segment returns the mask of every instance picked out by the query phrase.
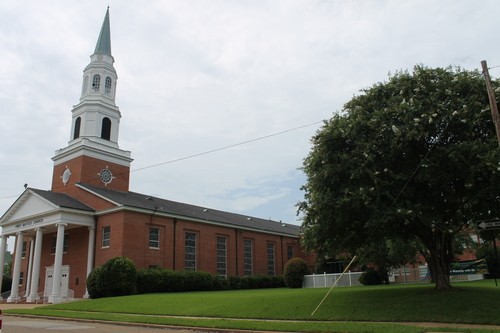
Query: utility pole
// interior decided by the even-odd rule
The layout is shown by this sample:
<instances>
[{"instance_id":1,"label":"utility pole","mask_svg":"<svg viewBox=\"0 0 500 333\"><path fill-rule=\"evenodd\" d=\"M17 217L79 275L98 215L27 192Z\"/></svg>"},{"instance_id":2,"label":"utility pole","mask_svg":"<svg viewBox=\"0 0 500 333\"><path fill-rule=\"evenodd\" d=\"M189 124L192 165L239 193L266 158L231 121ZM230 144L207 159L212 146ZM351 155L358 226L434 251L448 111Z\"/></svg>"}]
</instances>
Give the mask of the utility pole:
<instances>
[{"instance_id":1,"label":"utility pole","mask_svg":"<svg viewBox=\"0 0 500 333\"><path fill-rule=\"evenodd\" d=\"M495 93L492 86L487 65L487 63L484 59L481 63L483 72L485 78L487 91L489 99L491 109L493 124L494 122L498 142L500 147L500 117L496 101Z\"/></svg>"}]
</instances>

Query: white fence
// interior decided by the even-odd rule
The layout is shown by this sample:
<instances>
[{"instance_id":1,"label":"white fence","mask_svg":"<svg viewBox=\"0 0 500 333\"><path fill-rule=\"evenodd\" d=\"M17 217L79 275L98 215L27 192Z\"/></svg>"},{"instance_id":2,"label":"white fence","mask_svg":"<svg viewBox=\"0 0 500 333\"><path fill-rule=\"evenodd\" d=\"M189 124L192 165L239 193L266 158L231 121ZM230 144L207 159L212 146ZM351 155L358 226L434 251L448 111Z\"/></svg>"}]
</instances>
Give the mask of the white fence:
<instances>
[{"instance_id":1,"label":"white fence","mask_svg":"<svg viewBox=\"0 0 500 333\"><path fill-rule=\"evenodd\" d=\"M338 280L336 287L355 286L361 285L359 278L363 272L352 272L348 272L343 274L338 273L334 274L321 274L305 275L304 277L303 288L311 288L326 287L330 287Z\"/></svg>"},{"instance_id":2,"label":"white fence","mask_svg":"<svg viewBox=\"0 0 500 333\"><path fill-rule=\"evenodd\" d=\"M303 288L313 288L330 287L337 281L336 287L357 286L361 285L359 278L364 272L352 272L348 272L343 274L338 273L334 274L322 274L304 275ZM430 283L430 276L426 266L422 265L421 267L415 268L404 267L399 269L395 269L389 272L389 283L394 284ZM463 274L461 275L450 275L450 282L484 280L484 274Z\"/></svg>"},{"instance_id":3,"label":"white fence","mask_svg":"<svg viewBox=\"0 0 500 333\"><path fill-rule=\"evenodd\" d=\"M430 274L426 265L421 265L417 268L402 267L397 269L393 269L389 274L389 283L399 284L430 283L431 281ZM480 280L484 279L484 275L479 273L475 274L462 274L454 274L450 275L450 282L473 281Z\"/></svg>"}]
</instances>

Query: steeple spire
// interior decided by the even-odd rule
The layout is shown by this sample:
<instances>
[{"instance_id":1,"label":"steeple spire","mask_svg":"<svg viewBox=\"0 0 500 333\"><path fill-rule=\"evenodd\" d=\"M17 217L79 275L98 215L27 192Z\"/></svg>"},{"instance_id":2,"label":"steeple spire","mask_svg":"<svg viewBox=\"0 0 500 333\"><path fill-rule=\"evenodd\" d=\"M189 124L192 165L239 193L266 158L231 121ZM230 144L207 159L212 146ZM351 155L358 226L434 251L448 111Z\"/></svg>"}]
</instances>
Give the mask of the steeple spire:
<instances>
[{"instance_id":1,"label":"steeple spire","mask_svg":"<svg viewBox=\"0 0 500 333\"><path fill-rule=\"evenodd\" d=\"M130 152L120 149L118 145L119 126L121 115L120 111L115 102L117 74L113 65L114 59L111 53L109 7L108 7L94 52L90 57L90 62L83 71L83 78L82 91L79 103L72 108L72 127L68 146L57 151L54 157L53 189L63 192L73 184L83 182L97 186L105 186L109 188L124 191L128 191L130 165L131 161Z\"/></svg>"},{"instance_id":2,"label":"steeple spire","mask_svg":"<svg viewBox=\"0 0 500 333\"><path fill-rule=\"evenodd\" d=\"M105 16L101 29L96 46L94 52L94 54L103 54L111 56L111 48L110 27L109 12L109 8L108 6Z\"/></svg>"}]
</instances>

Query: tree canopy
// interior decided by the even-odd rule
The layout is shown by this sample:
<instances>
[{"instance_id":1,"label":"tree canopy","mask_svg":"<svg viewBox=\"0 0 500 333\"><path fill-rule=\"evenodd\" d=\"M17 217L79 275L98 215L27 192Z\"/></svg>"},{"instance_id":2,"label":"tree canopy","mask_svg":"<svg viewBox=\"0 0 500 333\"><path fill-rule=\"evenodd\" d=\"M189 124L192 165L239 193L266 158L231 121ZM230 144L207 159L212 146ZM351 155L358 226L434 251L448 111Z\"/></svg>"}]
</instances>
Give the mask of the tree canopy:
<instances>
[{"instance_id":1,"label":"tree canopy","mask_svg":"<svg viewBox=\"0 0 500 333\"><path fill-rule=\"evenodd\" d=\"M308 179L304 187L304 200L297 206L304 215L302 227L306 246L317 251L319 255L330 255L348 252L354 254L369 249L378 253L391 250L387 244L416 244L428 264L437 289L449 288L449 267L456 254L459 239L473 228L476 221L500 216L500 152L490 111L484 79L481 73L457 68L430 68L416 65L412 72L402 71L390 75L386 82L374 84L347 102L342 110L325 123L312 139L312 149L302 165Z\"/></svg>"}]
</instances>

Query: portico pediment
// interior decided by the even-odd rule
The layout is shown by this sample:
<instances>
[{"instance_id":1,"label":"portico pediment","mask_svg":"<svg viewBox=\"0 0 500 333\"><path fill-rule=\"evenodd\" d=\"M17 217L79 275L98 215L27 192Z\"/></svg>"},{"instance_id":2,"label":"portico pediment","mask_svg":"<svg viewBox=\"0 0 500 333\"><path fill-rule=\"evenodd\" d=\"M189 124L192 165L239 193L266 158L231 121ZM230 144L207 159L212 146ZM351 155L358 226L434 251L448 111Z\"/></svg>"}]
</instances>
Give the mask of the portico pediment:
<instances>
[{"instance_id":1,"label":"portico pediment","mask_svg":"<svg viewBox=\"0 0 500 333\"><path fill-rule=\"evenodd\" d=\"M28 230L33 230L38 227L51 228L55 228L55 224L59 223L63 223L80 226L92 226L94 223L93 210L87 206L72 198L65 194L28 188L21 195L0 219L0 225L2 228L2 234L5 235Z\"/></svg>"}]
</instances>

